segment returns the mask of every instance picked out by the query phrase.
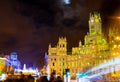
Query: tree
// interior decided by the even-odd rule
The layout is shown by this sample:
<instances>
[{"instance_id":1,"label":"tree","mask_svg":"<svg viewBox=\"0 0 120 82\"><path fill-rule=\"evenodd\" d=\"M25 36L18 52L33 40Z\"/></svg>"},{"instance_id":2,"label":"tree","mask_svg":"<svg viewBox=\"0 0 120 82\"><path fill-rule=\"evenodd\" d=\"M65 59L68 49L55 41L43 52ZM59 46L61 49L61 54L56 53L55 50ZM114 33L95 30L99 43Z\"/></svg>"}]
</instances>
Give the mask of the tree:
<instances>
[{"instance_id":1,"label":"tree","mask_svg":"<svg viewBox=\"0 0 120 82\"><path fill-rule=\"evenodd\" d=\"M37 68L42 69L45 65L46 67L46 62L44 57L40 56L36 61L35 63L36 67L39 67Z\"/></svg>"}]
</instances>

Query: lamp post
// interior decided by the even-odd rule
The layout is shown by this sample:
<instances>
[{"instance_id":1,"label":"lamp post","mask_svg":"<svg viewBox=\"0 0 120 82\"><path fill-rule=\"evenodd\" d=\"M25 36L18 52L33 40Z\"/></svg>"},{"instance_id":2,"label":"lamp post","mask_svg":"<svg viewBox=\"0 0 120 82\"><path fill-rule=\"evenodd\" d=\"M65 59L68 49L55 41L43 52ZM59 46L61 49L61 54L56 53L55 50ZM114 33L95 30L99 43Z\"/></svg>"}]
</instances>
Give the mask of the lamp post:
<instances>
[{"instance_id":1,"label":"lamp post","mask_svg":"<svg viewBox=\"0 0 120 82\"><path fill-rule=\"evenodd\" d=\"M65 69L66 81L66 82L70 82L70 69Z\"/></svg>"}]
</instances>

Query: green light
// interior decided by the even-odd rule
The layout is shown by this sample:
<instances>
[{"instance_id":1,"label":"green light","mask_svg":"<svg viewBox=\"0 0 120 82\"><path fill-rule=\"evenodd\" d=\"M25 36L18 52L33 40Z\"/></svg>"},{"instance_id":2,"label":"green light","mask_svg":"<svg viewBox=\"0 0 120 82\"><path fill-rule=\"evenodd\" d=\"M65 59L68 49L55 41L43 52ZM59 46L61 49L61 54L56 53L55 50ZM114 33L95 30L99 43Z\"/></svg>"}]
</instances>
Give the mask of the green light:
<instances>
[{"instance_id":1,"label":"green light","mask_svg":"<svg viewBox=\"0 0 120 82\"><path fill-rule=\"evenodd\" d=\"M70 72L65 73L68 75L70 75Z\"/></svg>"},{"instance_id":2,"label":"green light","mask_svg":"<svg viewBox=\"0 0 120 82\"><path fill-rule=\"evenodd\" d=\"M69 76L70 74L70 70L69 69L65 69L66 73L65 71L66 76Z\"/></svg>"},{"instance_id":3,"label":"green light","mask_svg":"<svg viewBox=\"0 0 120 82\"><path fill-rule=\"evenodd\" d=\"M0 61L0 64L4 64L4 61Z\"/></svg>"}]
</instances>

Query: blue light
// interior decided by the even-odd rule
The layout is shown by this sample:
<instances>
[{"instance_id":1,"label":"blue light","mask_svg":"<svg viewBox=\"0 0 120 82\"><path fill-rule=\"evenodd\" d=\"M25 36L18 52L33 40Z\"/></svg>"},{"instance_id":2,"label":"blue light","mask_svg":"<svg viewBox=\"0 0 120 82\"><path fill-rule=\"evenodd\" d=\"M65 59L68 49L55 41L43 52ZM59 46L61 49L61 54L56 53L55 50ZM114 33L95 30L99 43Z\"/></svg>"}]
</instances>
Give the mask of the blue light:
<instances>
[{"instance_id":1,"label":"blue light","mask_svg":"<svg viewBox=\"0 0 120 82\"><path fill-rule=\"evenodd\" d=\"M77 77L81 77L88 76L90 75L82 72L81 73L77 73Z\"/></svg>"},{"instance_id":2,"label":"blue light","mask_svg":"<svg viewBox=\"0 0 120 82\"><path fill-rule=\"evenodd\" d=\"M64 0L65 5L66 4L70 4L70 0Z\"/></svg>"},{"instance_id":3,"label":"blue light","mask_svg":"<svg viewBox=\"0 0 120 82\"><path fill-rule=\"evenodd\" d=\"M70 72L67 72L67 75L70 75Z\"/></svg>"}]
</instances>

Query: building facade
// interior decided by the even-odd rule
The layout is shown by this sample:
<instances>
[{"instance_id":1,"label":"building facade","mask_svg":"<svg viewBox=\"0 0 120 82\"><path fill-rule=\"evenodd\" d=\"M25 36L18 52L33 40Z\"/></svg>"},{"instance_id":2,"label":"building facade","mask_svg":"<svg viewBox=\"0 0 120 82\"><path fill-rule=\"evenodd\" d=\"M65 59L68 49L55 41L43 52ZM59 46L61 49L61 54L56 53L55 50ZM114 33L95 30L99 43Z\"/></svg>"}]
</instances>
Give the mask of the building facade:
<instances>
[{"instance_id":1,"label":"building facade","mask_svg":"<svg viewBox=\"0 0 120 82\"><path fill-rule=\"evenodd\" d=\"M89 32L85 35L84 40L84 45L82 45L82 41L79 41L79 43L78 47L72 47L72 49L71 53L68 53L67 50L67 41L66 37L60 37L56 46L54 47L51 46L51 44L49 44L48 53L48 63L50 67L50 69L51 73L54 69L58 74L63 75L65 73L65 69L70 69L71 76L75 76L77 72L84 72L90 69L108 61L109 59L113 58L113 53L115 58L118 55L115 55L120 53L115 53L119 50L117 50L120 45L119 40L120 42L119 32L115 32L115 34L113 30L110 30L109 37L108 41L105 37L103 32L102 31L102 21L99 13L92 13L94 14L90 14L90 17L88 22L89 24ZM101 69L100 69L96 71L92 71L92 73L95 73L101 71ZM109 67L105 67L104 69L108 68ZM110 67L109 69L111 69Z\"/></svg>"}]
</instances>

